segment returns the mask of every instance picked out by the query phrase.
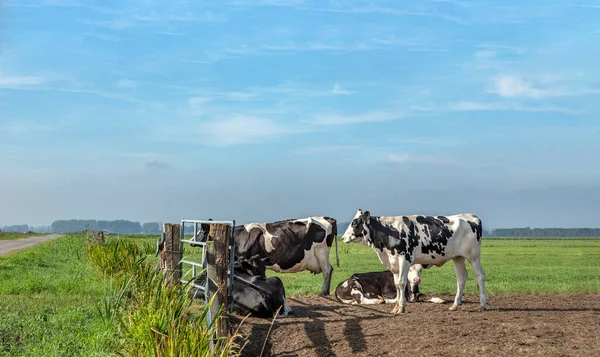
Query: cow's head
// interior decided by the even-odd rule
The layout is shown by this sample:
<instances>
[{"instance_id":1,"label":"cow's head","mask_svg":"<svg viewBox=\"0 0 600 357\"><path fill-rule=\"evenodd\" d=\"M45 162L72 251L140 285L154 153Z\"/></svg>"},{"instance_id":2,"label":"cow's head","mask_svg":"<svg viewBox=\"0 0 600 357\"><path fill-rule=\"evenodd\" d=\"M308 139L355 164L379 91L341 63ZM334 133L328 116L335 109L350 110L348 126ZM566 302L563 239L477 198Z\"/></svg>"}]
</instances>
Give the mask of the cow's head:
<instances>
[{"instance_id":1,"label":"cow's head","mask_svg":"<svg viewBox=\"0 0 600 357\"><path fill-rule=\"evenodd\" d=\"M367 211L363 213L361 209L358 209L351 223L346 230L342 237L342 241L345 243L355 242L365 244L370 240L370 230L369 225L370 213L371 212Z\"/></svg>"},{"instance_id":2,"label":"cow's head","mask_svg":"<svg viewBox=\"0 0 600 357\"><path fill-rule=\"evenodd\" d=\"M264 261L257 254L247 259L237 258L234 263L234 269L236 272L243 273L247 274L251 276L258 276L266 278L266 267Z\"/></svg>"}]
</instances>

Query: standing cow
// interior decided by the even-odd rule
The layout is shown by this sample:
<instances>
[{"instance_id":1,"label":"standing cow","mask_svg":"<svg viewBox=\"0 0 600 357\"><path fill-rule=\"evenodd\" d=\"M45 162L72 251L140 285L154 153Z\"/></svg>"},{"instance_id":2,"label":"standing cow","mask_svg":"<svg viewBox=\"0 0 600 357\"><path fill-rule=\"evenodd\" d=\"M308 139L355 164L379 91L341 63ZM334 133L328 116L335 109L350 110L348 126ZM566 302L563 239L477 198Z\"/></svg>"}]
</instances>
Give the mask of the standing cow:
<instances>
[{"instance_id":1,"label":"standing cow","mask_svg":"<svg viewBox=\"0 0 600 357\"><path fill-rule=\"evenodd\" d=\"M402 216L371 216L369 211L364 212L358 209L350 225L341 238L344 243L354 242L369 245L377 254L380 260L394 275L394 280L399 298L396 305L392 311L393 314L406 312L406 296L404 288L407 284L409 268L412 264L435 265L440 267L452 258L457 280L457 292L451 310L456 310L461 303L467 276L465 258L469 261L479 287L480 295L480 310L486 310L487 301L484 283L484 271L480 262L480 256L482 229L481 221L475 214L462 214L446 216L424 216L420 215Z\"/></svg>"},{"instance_id":2,"label":"standing cow","mask_svg":"<svg viewBox=\"0 0 600 357\"><path fill-rule=\"evenodd\" d=\"M335 219L328 217L309 217L302 219L292 219L279 221L271 223L251 223L234 227L234 236L236 249L235 254L241 258L249 258L257 255L262 258L267 268L277 272L286 273L293 273L307 270L315 274L323 273L323 284L319 296L329 295L333 268L329 260L329 256L332 245L335 240L336 248L336 259L339 263L337 252L337 223Z\"/></svg>"}]
</instances>

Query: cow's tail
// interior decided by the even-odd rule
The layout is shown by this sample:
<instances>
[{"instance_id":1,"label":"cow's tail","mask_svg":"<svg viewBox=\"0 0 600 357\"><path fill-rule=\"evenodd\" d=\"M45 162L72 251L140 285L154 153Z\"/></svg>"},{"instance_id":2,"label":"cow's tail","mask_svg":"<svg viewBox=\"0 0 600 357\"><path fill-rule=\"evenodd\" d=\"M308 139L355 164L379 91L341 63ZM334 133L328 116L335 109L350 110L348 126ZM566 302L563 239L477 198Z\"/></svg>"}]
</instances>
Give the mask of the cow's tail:
<instances>
[{"instance_id":1,"label":"cow's tail","mask_svg":"<svg viewBox=\"0 0 600 357\"><path fill-rule=\"evenodd\" d=\"M335 246L336 264L339 269L339 265L338 246L337 227L337 222L334 222L332 229L333 238L334 238Z\"/></svg>"}]
</instances>

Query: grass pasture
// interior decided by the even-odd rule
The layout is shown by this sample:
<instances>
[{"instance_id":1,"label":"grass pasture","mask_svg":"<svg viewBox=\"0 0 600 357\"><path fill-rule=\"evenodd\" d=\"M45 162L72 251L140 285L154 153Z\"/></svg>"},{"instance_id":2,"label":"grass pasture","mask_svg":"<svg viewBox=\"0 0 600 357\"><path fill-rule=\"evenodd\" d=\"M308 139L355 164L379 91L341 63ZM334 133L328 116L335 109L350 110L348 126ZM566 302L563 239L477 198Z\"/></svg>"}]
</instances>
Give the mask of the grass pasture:
<instances>
[{"instance_id":1,"label":"grass pasture","mask_svg":"<svg viewBox=\"0 0 600 357\"><path fill-rule=\"evenodd\" d=\"M86 261L83 249L83 236L69 235L46 243L0 257L0 356L107 356L111 343L111 336L105 331L101 320L95 310L94 299L102 293L102 279Z\"/></svg>"},{"instance_id":2,"label":"grass pasture","mask_svg":"<svg viewBox=\"0 0 600 357\"><path fill-rule=\"evenodd\" d=\"M13 240L32 237L48 235L49 233L48 234L44 233L29 233L9 232L0 232L0 240Z\"/></svg>"},{"instance_id":3,"label":"grass pasture","mask_svg":"<svg viewBox=\"0 0 600 357\"><path fill-rule=\"evenodd\" d=\"M483 238L482 263L486 278L486 287L488 295L543 294L568 293L600 293L600 238L545 238L541 239ZM332 293L338 284L354 273L386 270L370 247L353 243L345 244L338 240L339 269L335 264L335 246L331 248L330 261L334 267L331 288ZM441 267L431 267L422 273L421 293L456 293L456 280L452 261ZM322 274L314 275L309 272L290 274L277 273L267 270L267 276L277 276L281 278L286 290L286 294L292 297L313 295L319 292L322 281ZM467 261L468 277L464 293L477 294L478 289L470 266ZM128 236L139 243L154 247L158 236L147 235L145 236ZM200 248L192 248L184 244L186 260L200 261ZM157 259L152 255L149 259Z\"/></svg>"},{"instance_id":4,"label":"grass pasture","mask_svg":"<svg viewBox=\"0 0 600 357\"><path fill-rule=\"evenodd\" d=\"M600 239L527 239L523 240L496 238L484 238L482 249L482 263L485 273L488 296L510 294L600 293ZM367 246L354 243L345 244L338 241L340 267L335 267L335 248L331 249L330 260L334 266L331 290L354 273L386 270L372 249ZM423 271L420 291L428 294L456 292L456 280L452 261L441 267L432 267ZM306 272L291 274L281 274L268 271L266 275L281 277L288 295L293 296L311 295L318 292L322 283L322 276ZM478 289L470 266L467 262L468 277L464 293L478 294Z\"/></svg>"}]
</instances>

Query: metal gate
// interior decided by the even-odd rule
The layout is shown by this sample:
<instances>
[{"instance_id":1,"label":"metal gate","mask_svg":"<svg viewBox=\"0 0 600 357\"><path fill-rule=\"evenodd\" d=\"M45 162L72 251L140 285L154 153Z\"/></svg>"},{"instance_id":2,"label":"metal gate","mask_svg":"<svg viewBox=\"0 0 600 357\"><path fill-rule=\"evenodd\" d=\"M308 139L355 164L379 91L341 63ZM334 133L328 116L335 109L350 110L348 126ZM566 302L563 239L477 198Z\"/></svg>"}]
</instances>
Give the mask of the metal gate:
<instances>
[{"instance_id":1,"label":"metal gate","mask_svg":"<svg viewBox=\"0 0 600 357\"><path fill-rule=\"evenodd\" d=\"M234 234L235 220L230 221L192 220L182 219L180 227L180 259L179 268L182 273L180 281L185 284L190 283L190 285L200 290L204 293L205 304L208 304L210 298L209 279L207 274L203 285L196 284L197 267L206 272L207 266L207 247L206 242L198 241L198 229L201 224L227 224L231 226L231 234L229 244L230 253L229 260L229 269L228 274L229 278L227 283L228 287L228 291L227 295L229 304L228 309L232 313L233 303L233 298L232 294L234 270L234 256L235 252L234 241ZM198 246L202 247L202 254L200 263L185 259L183 255L184 249L184 243L190 244L190 246ZM184 279L183 268L183 264L187 264L192 266L192 278L189 280ZM194 231L192 240L185 239L185 229L186 225L193 225ZM212 319L209 308L207 319L207 323L210 324Z\"/></svg>"}]
</instances>

